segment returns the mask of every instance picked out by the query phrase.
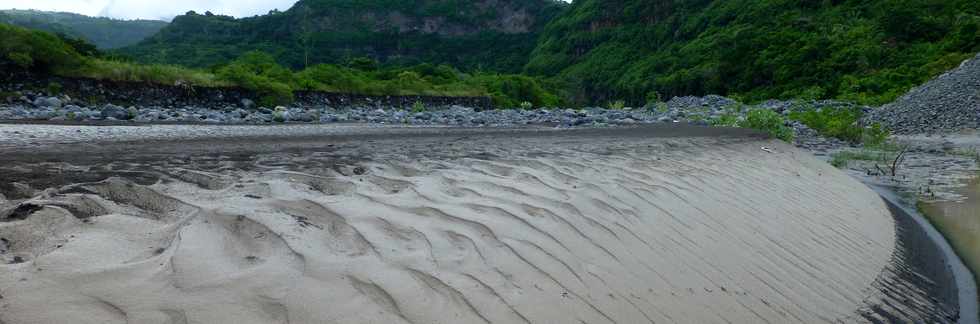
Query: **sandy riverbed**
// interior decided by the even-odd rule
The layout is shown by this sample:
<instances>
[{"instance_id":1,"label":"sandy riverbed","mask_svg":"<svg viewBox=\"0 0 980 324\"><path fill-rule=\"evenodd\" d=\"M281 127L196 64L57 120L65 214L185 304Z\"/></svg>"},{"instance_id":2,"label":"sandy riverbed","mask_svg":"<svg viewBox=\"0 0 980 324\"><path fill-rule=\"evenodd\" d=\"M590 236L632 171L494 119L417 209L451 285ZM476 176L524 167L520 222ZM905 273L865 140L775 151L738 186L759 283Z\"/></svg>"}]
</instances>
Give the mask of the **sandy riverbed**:
<instances>
[{"instance_id":1,"label":"sandy riverbed","mask_svg":"<svg viewBox=\"0 0 980 324\"><path fill-rule=\"evenodd\" d=\"M930 241L911 239L877 194L843 173L790 146L741 131L682 127L568 131L536 130L359 129L299 128L196 128L191 136L174 126L140 129L0 125L0 218L0 323L432 323L861 322L877 320L953 322L958 314L954 287Z\"/></svg>"}]
</instances>

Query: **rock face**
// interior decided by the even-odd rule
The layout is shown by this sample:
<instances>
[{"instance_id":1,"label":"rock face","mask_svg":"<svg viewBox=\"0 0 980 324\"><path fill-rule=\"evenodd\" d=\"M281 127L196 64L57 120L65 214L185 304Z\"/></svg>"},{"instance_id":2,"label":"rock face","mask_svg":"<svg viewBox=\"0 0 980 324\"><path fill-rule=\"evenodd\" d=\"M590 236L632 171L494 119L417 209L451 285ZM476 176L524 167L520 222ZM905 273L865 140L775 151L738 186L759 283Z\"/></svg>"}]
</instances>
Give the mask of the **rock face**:
<instances>
[{"instance_id":1,"label":"rock face","mask_svg":"<svg viewBox=\"0 0 980 324\"><path fill-rule=\"evenodd\" d=\"M957 68L913 89L893 103L884 106L868 115L867 120L881 123L898 134L945 133L980 128L980 55L972 59L966 61Z\"/></svg>"},{"instance_id":2,"label":"rock face","mask_svg":"<svg viewBox=\"0 0 980 324\"><path fill-rule=\"evenodd\" d=\"M125 120L129 119L129 113L126 109L112 104L109 104L102 108L101 117L105 119L111 118L118 120Z\"/></svg>"}]
</instances>

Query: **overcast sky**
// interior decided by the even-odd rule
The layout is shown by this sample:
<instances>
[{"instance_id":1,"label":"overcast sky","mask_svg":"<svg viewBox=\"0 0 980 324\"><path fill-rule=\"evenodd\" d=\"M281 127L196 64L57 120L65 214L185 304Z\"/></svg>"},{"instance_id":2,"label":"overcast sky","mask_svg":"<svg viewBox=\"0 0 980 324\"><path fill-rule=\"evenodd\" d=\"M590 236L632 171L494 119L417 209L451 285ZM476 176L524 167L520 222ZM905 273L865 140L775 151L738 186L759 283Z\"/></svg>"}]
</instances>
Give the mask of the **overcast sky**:
<instances>
[{"instance_id":1,"label":"overcast sky","mask_svg":"<svg viewBox=\"0 0 980 324\"><path fill-rule=\"evenodd\" d=\"M292 6L297 0L0 0L0 9L33 9L49 11L61 11L78 13L91 16L102 16L123 19L156 19L169 20L174 16L193 10L201 13L208 11L219 14L243 17L264 14L273 9L285 10Z\"/></svg>"}]
</instances>

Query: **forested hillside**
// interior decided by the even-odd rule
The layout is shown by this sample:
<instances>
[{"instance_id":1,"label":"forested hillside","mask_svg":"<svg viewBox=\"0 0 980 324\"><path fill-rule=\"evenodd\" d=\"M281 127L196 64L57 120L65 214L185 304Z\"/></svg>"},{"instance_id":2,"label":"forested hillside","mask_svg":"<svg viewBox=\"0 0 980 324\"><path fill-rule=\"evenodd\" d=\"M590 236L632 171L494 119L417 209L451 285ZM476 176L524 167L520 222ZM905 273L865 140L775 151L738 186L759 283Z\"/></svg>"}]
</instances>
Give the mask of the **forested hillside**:
<instances>
[{"instance_id":1,"label":"forested hillside","mask_svg":"<svg viewBox=\"0 0 980 324\"><path fill-rule=\"evenodd\" d=\"M546 28L526 70L532 74L554 76L566 83L577 102L601 103L613 99L626 99L633 103L679 95L723 94L740 96L749 100L776 98L839 98L874 104L888 102L909 89L973 56L980 48L980 1L971 0L575 0L572 6Z\"/></svg>"},{"instance_id":2,"label":"forested hillside","mask_svg":"<svg viewBox=\"0 0 980 324\"><path fill-rule=\"evenodd\" d=\"M135 44L156 33L165 26L168 22L151 20L119 20L101 17L91 17L77 14L60 12L50 12L31 10L0 10L0 23L4 23L62 34L72 37L82 39L94 44L101 49L112 49Z\"/></svg>"},{"instance_id":3,"label":"forested hillside","mask_svg":"<svg viewBox=\"0 0 980 324\"><path fill-rule=\"evenodd\" d=\"M242 19L208 13L200 14L192 12L175 18L172 24L153 37L138 45L126 49L121 52L147 63L169 63L197 67L206 67L225 63L248 51L258 49L274 55L278 61L296 69L318 63L341 63L357 57L369 57L385 63L404 66L421 63L446 64L467 70L520 71L536 43L538 32L565 4L554 0L302 0L286 11Z\"/></svg>"}]
</instances>

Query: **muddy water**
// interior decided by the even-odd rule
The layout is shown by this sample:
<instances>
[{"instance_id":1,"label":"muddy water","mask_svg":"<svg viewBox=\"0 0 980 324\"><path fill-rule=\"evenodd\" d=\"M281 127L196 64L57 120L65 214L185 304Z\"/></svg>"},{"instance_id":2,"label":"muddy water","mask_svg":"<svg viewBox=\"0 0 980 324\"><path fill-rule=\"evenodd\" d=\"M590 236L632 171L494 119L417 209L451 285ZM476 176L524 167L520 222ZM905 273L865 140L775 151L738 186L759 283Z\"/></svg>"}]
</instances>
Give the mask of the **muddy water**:
<instances>
[{"instance_id":1,"label":"muddy water","mask_svg":"<svg viewBox=\"0 0 980 324\"><path fill-rule=\"evenodd\" d=\"M980 178L973 180L971 184L958 192L967 198L963 201L949 202L950 201L922 203L921 207L930 220L947 238L967 265L973 271L975 279L980 271Z\"/></svg>"}]
</instances>

